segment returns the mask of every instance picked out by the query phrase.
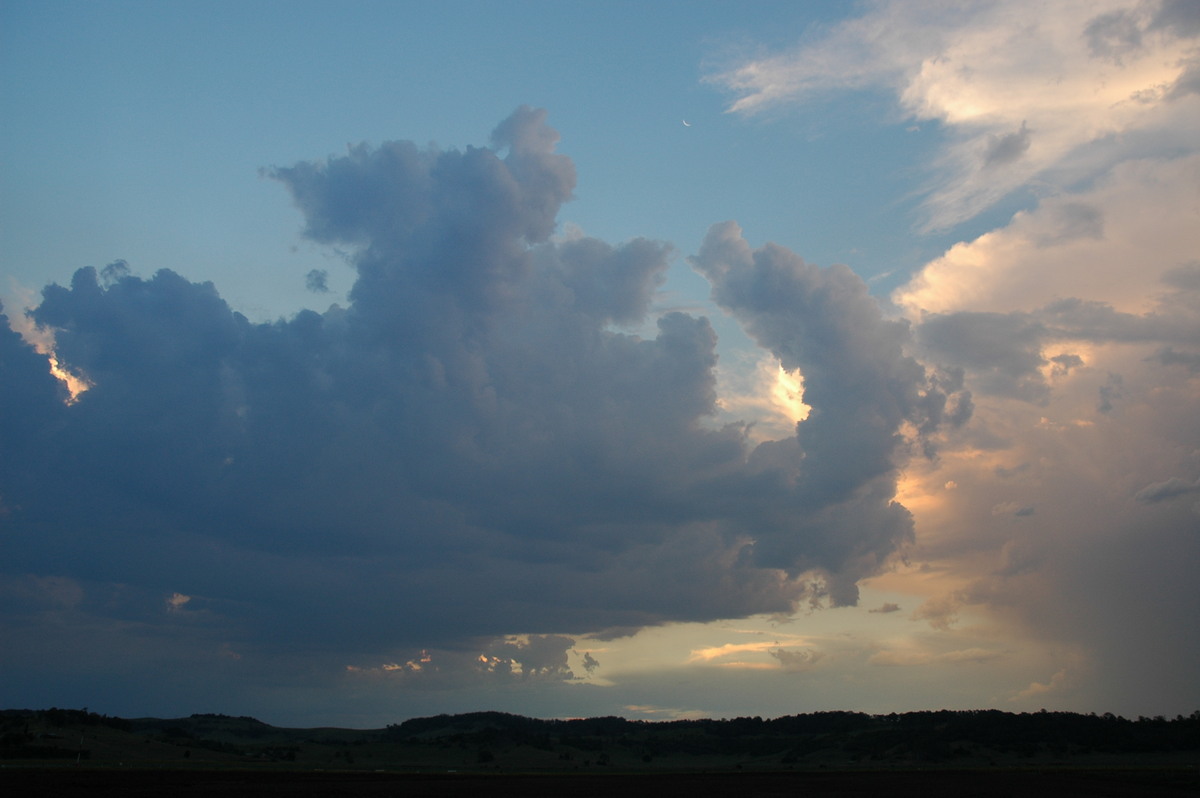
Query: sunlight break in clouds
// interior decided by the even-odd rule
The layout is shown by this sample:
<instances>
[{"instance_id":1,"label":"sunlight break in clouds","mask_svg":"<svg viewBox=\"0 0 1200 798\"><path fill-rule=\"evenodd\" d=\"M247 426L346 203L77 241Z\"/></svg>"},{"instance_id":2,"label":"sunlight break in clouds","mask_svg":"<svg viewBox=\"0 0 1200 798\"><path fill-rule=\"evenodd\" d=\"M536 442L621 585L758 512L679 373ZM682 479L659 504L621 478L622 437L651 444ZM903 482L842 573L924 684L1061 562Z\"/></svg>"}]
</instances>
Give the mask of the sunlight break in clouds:
<instances>
[{"instance_id":1,"label":"sunlight break in clouds","mask_svg":"<svg viewBox=\"0 0 1200 798\"><path fill-rule=\"evenodd\" d=\"M839 91L881 88L893 92L904 117L941 124L947 142L927 188L925 229L944 229L972 217L1020 187L1032 187L1041 194L1097 174L1112 163L1148 146L1183 145L1196 113L1194 105L1178 102L1197 91L1198 58L1194 7L1185 2L1147 3L1085 1L1081 2L985 2L981 3L881 2L868 5L864 16L837 23L790 51L735 64L708 79L738 96L728 110L749 115L813 101Z\"/></svg>"},{"instance_id":2,"label":"sunlight break in clouds","mask_svg":"<svg viewBox=\"0 0 1200 798\"><path fill-rule=\"evenodd\" d=\"M91 383L85 375L66 368L61 364L55 351L54 330L48 327L39 325L31 318L31 311L37 304L33 298L32 293L20 288L13 282L12 291L18 298L18 310L8 317L9 325L14 332L18 333L25 342L46 359L49 371L62 385L65 390L64 400L68 405L77 401L81 394L91 387Z\"/></svg>"},{"instance_id":3,"label":"sunlight break in clouds","mask_svg":"<svg viewBox=\"0 0 1200 798\"><path fill-rule=\"evenodd\" d=\"M753 418L753 425L748 431L748 437L756 442L785 438L794 433L796 424L808 417L811 408L803 402L804 380L798 369L790 372L783 368L775 356L765 353L758 353L753 365L742 368L724 368L718 365L718 405L721 411L720 424Z\"/></svg>"}]
</instances>

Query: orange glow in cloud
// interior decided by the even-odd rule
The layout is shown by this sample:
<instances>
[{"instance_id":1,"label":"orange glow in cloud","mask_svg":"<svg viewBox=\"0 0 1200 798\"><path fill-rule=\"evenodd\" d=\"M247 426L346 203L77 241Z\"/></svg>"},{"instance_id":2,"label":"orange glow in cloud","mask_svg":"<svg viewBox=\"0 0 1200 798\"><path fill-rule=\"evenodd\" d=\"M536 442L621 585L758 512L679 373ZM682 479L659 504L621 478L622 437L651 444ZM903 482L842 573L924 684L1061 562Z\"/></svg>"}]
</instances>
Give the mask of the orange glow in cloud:
<instances>
[{"instance_id":1,"label":"orange glow in cloud","mask_svg":"<svg viewBox=\"0 0 1200 798\"><path fill-rule=\"evenodd\" d=\"M785 641L775 640L733 644L727 644L692 650L687 662L710 662L717 659L743 653L765 653L772 649L778 649L784 646L790 646L801 645L805 643L805 638L790 638Z\"/></svg>"},{"instance_id":2,"label":"orange glow in cloud","mask_svg":"<svg viewBox=\"0 0 1200 798\"><path fill-rule=\"evenodd\" d=\"M167 608L168 612L178 612L182 610L187 603L191 601L191 596L175 592L166 599Z\"/></svg>"},{"instance_id":3,"label":"orange glow in cloud","mask_svg":"<svg viewBox=\"0 0 1200 798\"><path fill-rule=\"evenodd\" d=\"M805 379L799 370L789 372L783 368L778 359L769 354L758 358L756 362L731 371L718 369L719 389L719 405L726 414L737 419L755 422L749 436L756 441L781 439L794 435L796 424L808 417L811 408L803 401Z\"/></svg>"},{"instance_id":4,"label":"orange glow in cloud","mask_svg":"<svg viewBox=\"0 0 1200 798\"><path fill-rule=\"evenodd\" d=\"M26 343L48 359L50 373L64 384L68 392L67 405L74 404L82 394L92 387L93 383L81 374L74 373L59 362L55 352L54 332L48 328L40 327L33 323L27 312L23 312L9 316L9 327L19 334Z\"/></svg>"},{"instance_id":5,"label":"orange glow in cloud","mask_svg":"<svg viewBox=\"0 0 1200 798\"><path fill-rule=\"evenodd\" d=\"M69 396L66 404L74 404L78 399L80 395L92 387L92 383L83 377L72 373L60 365L53 351L41 353L47 355L51 374L64 383L68 391Z\"/></svg>"},{"instance_id":6,"label":"orange glow in cloud","mask_svg":"<svg viewBox=\"0 0 1200 798\"><path fill-rule=\"evenodd\" d=\"M799 371L789 372L779 365L774 376L774 383L771 390L771 397L774 407L794 424L807 418L811 410L810 406L803 402L804 388L803 378Z\"/></svg>"}]
</instances>

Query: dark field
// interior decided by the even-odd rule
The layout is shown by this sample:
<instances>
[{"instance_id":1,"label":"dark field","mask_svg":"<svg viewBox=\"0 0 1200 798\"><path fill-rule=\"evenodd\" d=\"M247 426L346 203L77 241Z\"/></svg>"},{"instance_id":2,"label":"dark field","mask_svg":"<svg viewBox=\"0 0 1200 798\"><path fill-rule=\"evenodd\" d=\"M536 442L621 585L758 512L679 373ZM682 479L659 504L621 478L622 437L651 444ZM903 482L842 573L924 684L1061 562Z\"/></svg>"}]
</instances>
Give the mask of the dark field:
<instances>
[{"instance_id":1,"label":"dark field","mask_svg":"<svg viewBox=\"0 0 1200 798\"><path fill-rule=\"evenodd\" d=\"M569 798L653 796L958 796L1200 796L1200 712L1170 720L1052 713L1013 714L994 711L920 712L883 716L834 711L777 718L643 722L613 717L566 720L542 720L492 712L413 719L381 729L281 728L251 718L206 714L174 719L121 719L78 710L0 710L0 794L10 796L452 796L563 795Z\"/></svg>"},{"instance_id":2,"label":"dark field","mask_svg":"<svg viewBox=\"0 0 1200 798\"><path fill-rule=\"evenodd\" d=\"M1034 770L982 771L957 770L763 773L739 773L524 775L350 773L228 770L93 770L85 768L32 769L11 767L0 770L0 787L7 795L102 796L355 796L497 796L560 795L580 798L619 796L783 796L1022 796L1196 796L1200 791L1196 770L1038 771Z\"/></svg>"}]
</instances>

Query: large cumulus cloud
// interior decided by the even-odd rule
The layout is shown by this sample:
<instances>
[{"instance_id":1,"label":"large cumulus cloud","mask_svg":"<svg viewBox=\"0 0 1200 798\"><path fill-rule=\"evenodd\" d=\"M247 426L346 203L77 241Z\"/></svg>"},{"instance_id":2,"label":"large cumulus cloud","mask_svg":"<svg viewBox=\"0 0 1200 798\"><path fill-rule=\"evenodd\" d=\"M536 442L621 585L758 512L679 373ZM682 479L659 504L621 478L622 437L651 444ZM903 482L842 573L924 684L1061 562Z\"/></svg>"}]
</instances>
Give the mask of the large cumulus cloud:
<instances>
[{"instance_id":1,"label":"large cumulus cloud","mask_svg":"<svg viewBox=\"0 0 1200 798\"><path fill-rule=\"evenodd\" d=\"M1200 361L1200 287L1195 213L1200 158L1194 155L1128 162L1087 190L1047 200L999 229L950 250L893 295L915 322L913 345L926 362L961 368L978 409L971 422L944 442L941 459L918 477L927 501L913 559L947 575L932 602L979 612L1029 647L1053 652L1056 664L1013 700L1081 707L1109 706L1126 713L1179 712L1199 698L1191 673L1200 657L1194 637L1177 633L1195 623L1200 601L1193 574L1200 563L1200 507L1194 499L1200 467L1200 391L1195 364ZM1087 236L1072 235L1082 208L1098 223Z\"/></svg>"},{"instance_id":2,"label":"large cumulus cloud","mask_svg":"<svg viewBox=\"0 0 1200 798\"><path fill-rule=\"evenodd\" d=\"M882 655L874 662L937 661L945 651L992 647L1006 656L1043 656L1043 674L989 700L1133 713L1190 711L1200 695L1192 675L1200 658L1195 637L1177 634L1200 615L1198 525L1200 324L1198 196L1197 6L1180 0L934 4L881 0L802 38L794 48L761 51L709 77L735 95L728 111L746 116L794 108L822 112L821 99L848 91L877 90L892 96L900 116L933 142L918 227L967 234L960 223L1021 205L1008 222L954 244L895 291L891 299L912 325L886 332L936 376L939 391L907 395L886 380L873 383L876 395L893 397L892 410L920 431L923 417L951 421L925 437L936 458L910 459L900 487L917 523L911 568L876 581L927 599L911 616L939 642L917 657ZM764 315L771 296L787 294L768 277L788 256L765 249L751 255L722 244L723 260L746 264L716 293L719 303L749 311L748 330L787 363L792 342L774 343L776 330L803 319ZM887 452L882 438L848 436L860 465ZM870 419L839 389L834 411L856 419L854 431L870 430ZM818 440L819 422L797 434L809 454ZM827 371L820 362L800 365L807 379Z\"/></svg>"},{"instance_id":3,"label":"large cumulus cloud","mask_svg":"<svg viewBox=\"0 0 1200 798\"><path fill-rule=\"evenodd\" d=\"M495 130L491 147L443 151L396 141L267 172L291 191L311 239L344 250L358 275L347 305L261 325L232 312L215 288L164 270L144 279L123 268L81 269L68 287L49 285L31 319L54 335L57 357L93 384L69 406L41 356L3 329L4 563L10 630L25 645L21 668L37 669L47 617L64 629L100 625L118 636L189 641L189 661L234 663L308 652L326 662L422 661L420 649L498 652L490 670L509 674L522 660L493 639L510 634L589 633L788 610L806 596L854 604L857 580L872 573L911 536L911 517L894 499L896 467L908 454L906 440L923 438L944 420L949 389L901 351L907 328L886 319L848 269L819 270L778 247L752 253L734 226L716 226L695 263L714 282L714 294L787 369L803 371L812 412L791 438L752 446L745 424L717 425L716 336L707 319L676 312L653 317L652 300L671 256L668 245L641 239L615 245L587 237L552 240L558 208L574 190L575 171L541 112L522 107ZM552 639L555 664L532 669L567 677L563 639ZM657 325L653 338L630 332L649 320Z\"/></svg>"},{"instance_id":4,"label":"large cumulus cloud","mask_svg":"<svg viewBox=\"0 0 1200 798\"><path fill-rule=\"evenodd\" d=\"M808 530L815 523L830 526L819 538L835 542L840 558L856 564L851 577L867 576L878 568L877 555L912 533L909 512L894 502L896 468L905 449L947 421L958 423L954 411L969 407L969 394L954 391L953 380L940 380L904 352L909 330L904 322L885 319L862 281L844 265L822 270L782 247L771 245L753 251L734 223L713 226L693 263L712 282L714 300L741 320L751 337L777 357L784 369L801 371L805 380L805 401L811 410L792 439L762 443L752 455L750 466L786 470L802 503L791 508L797 530ZM795 544L809 535L770 539L768 545L784 568L805 552ZM837 603L856 603L855 581L834 579L830 583ZM851 528L876 531L873 546L845 533ZM947 415L948 387L953 393L952 413ZM924 440L926 454L933 454L930 440ZM822 508L816 517L807 508Z\"/></svg>"}]
</instances>

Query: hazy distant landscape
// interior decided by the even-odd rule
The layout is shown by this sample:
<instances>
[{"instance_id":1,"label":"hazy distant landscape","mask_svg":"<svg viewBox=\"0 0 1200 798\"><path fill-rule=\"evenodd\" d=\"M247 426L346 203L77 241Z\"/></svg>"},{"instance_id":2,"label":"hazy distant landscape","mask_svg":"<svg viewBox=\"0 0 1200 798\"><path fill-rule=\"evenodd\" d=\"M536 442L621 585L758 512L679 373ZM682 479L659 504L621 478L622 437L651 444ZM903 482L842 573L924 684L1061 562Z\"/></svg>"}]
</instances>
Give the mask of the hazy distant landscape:
<instances>
[{"instance_id":1,"label":"hazy distant landscape","mask_svg":"<svg viewBox=\"0 0 1200 798\"><path fill-rule=\"evenodd\" d=\"M755 717L648 722L611 717L546 721L493 711L412 719L378 729L279 728L250 717L204 713L181 718L118 718L81 710L4 710L0 715L0 758L6 780L60 778L68 790L81 770L112 780L120 773L173 772L198 774L196 784L209 784L221 772L252 792L305 773L321 774L316 783L326 784L333 773L364 789L383 786L378 777L462 777L440 784L448 789L486 775L508 785L515 776L675 776L730 775L863 778L898 777L916 787L915 775L937 772L937 784L973 776L995 784L1031 779L1048 788L1062 779L1097 779L1111 795L1151 787L1163 794L1183 794L1200 786L1196 765L1200 751L1200 712L1172 719L1050 712L1013 714L995 710L914 712L878 716L854 712L823 712L766 719ZM132 774L133 784L121 789L160 789L162 783Z\"/></svg>"}]
</instances>

